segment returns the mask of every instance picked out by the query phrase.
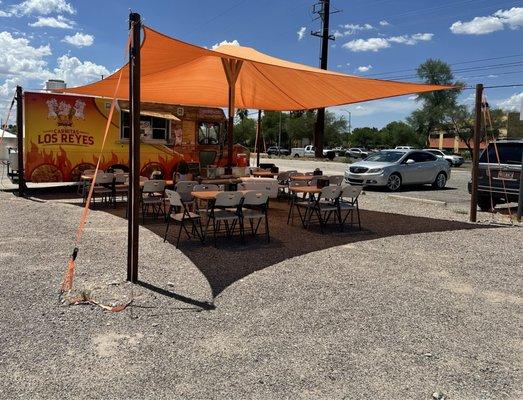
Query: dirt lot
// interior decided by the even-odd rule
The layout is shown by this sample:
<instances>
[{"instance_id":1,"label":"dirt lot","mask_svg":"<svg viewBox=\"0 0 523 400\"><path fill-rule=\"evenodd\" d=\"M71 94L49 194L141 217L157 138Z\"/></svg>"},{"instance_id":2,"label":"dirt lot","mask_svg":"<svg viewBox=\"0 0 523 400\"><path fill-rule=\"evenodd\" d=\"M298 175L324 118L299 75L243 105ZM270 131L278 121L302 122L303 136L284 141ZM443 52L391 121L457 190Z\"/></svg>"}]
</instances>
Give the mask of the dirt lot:
<instances>
[{"instance_id":1,"label":"dirt lot","mask_svg":"<svg viewBox=\"0 0 523 400\"><path fill-rule=\"evenodd\" d=\"M484 224L467 224L467 216L448 206L405 201L377 191L361 197L363 231L352 230L342 233L330 228L323 236L316 228L306 231L298 225L285 225L287 202L275 202L271 207L271 244L260 238L249 238L245 246L236 239L219 241L217 247L182 240L181 250L175 249L171 242L163 243L164 222L148 220L141 229L140 285L125 284L127 226L123 206L93 211L79 252L75 288L106 304L134 301L125 311L113 314L93 305L66 306L60 303L57 294L80 215L79 201L68 193L36 192L28 199L15 198L11 193L0 192L0 293L0 399L175 399L431 399L435 391L451 399L521 399L521 246L523 235L521 227L491 224L489 215L479 214Z\"/></svg>"}]
</instances>

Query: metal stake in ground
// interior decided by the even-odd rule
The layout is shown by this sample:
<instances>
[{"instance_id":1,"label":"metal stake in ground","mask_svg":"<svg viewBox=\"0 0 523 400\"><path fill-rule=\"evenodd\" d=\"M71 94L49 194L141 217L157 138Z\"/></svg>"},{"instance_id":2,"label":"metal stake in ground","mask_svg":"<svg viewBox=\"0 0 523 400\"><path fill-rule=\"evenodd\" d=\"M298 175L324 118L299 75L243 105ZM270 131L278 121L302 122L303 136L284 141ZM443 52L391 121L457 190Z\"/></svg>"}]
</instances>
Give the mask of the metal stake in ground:
<instances>
[{"instance_id":1,"label":"metal stake in ground","mask_svg":"<svg viewBox=\"0 0 523 400\"><path fill-rule=\"evenodd\" d=\"M477 84L476 87L475 110L475 123L474 136L473 159L471 191L470 216L470 222L477 222L477 199L478 183L479 161L479 152L481 132L481 127L483 88L483 84Z\"/></svg>"},{"instance_id":2,"label":"metal stake in ground","mask_svg":"<svg viewBox=\"0 0 523 400\"><path fill-rule=\"evenodd\" d=\"M518 222L521 222L521 217L523 213L523 152L522 155L521 168L520 175L519 194L518 201L517 218Z\"/></svg>"},{"instance_id":3,"label":"metal stake in ground","mask_svg":"<svg viewBox=\"0 0 523 400\"><path fill-rule=\"evenodd\" d=\"M17 145L18 167L18 195L23 198L26 187L25 179L24 174L24 146L23 129L24 124L23 117L23 91L21 86L17 86L16 89L17 113L16 124L17 122Z\"/></svg>"},{"instance_id":4,"label":"metal stake in ground","mask_svg":"<svg viewBox=\"0 0 523 400\"><path fill-rule=\"evenodd\" d=\"M131 127L130 138L130 176L128 202L130 202L129 209L128 250L127 280L137 284L138 280L138 260L139 238L139 231L140 173L140 63L140 56L141 18L139 13L130 13L129 17L132 33L129 69L130 67L130 90L129 95Z\"/></svg>"}]
</instances>

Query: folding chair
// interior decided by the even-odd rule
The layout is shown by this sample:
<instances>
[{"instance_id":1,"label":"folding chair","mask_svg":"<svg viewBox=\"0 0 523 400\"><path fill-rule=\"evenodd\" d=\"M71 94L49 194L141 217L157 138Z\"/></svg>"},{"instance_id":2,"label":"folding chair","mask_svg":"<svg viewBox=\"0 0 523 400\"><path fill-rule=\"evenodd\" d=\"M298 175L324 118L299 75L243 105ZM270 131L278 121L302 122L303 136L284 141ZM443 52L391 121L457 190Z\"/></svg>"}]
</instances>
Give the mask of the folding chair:
<instances>
[{"instance_id":1,"label":"folding chair","mask_svg":"<svg viewBox=\"0 0 523 400\"><path fill-rule=\"evenodd\" d=\"M241 209L243 196L241 192L233 192L227 191L218 193L214 201L209 202L209 211L205 231L205 236L206 236L210 223L212 220L213 228L213 236L215 246L216 244L216 233L220 230L221 224L223 221L225 229L224 231L228 237L232 237L237 223L239 226L241 241L244 242L244 238L243 221L241 217Z\"/></svg>"},{"instance_id":2,"label":"folding chair","mask_svg":"<svg viewBox=\"0 0 523 400\"><path fill-rule=\"evenodd\" d=\"M182 202L187 206L190 206L194 211L194 199L191 193L194 191L194 187L198 185L198 181L180 181L175 184L174 189L180 196Z\"/></svg>"},{"instance_id":3,"label":"folding chair","mask_svg":"<svg viewBox=\"0 0 523 400\"><path fill-rule=\"evenodd\" d=\"M329 180L329 184L332 185L340 185L343 183L344 177L343 175L333 175L328 178Z\"/></svg>"},{"instance_id":4,"label":"folding chair","mask_svg":"<svg viewBox=\"0 0 523 400\"><path fill-rule=\"evenodd\" d=\"M265 231L267 238L267 242L270 242L269 226L268 221L268 208L269 196L267 192L263 191L250 191L245 193L243 200L243 205L241 213L241 217L244 221L248 218L252 235L255 236L262 220L265 219ZM256 225L253 224L256 220Z\"/></svg>"},{"instance_id":5,"label":"folding chair","mask_svg":"<svg viewBox=\"0 0 523 400\"><path fill-rule=\"evenodd\" d=\"M92 197L93 207L95 207L96 203L96 198L99 196L101 203L112 203L114 194L114 174L110 173L98 173L96 177L96 182L94 182L94 185ZM93 185L93 182L89 183ZM85 194L87 197L87 192Z\"/></svg>"},{"instance_id":6,"label":"folding chair","mask_svg":"<svg viewBox=\"0 0 523 400\"><path fill-rule=\"evenodd\" d=\"M353 220L354 212L356 209L359 230L361 230L361 225L360 214L359 209L358 198L362 191L362 186L355 186L347 185L342 188L342 192L340 198L339 204L340 210L340 215L342 212L346 212L341 224L341 229L343 230L346 220L350 213L351 219L350 224L353 225Z\"/></svg>"},{"instance_id":7,"label":"folding chair","mask_svg":"<svg viewBox=\"0 0 523 400\"><path fill-rule=\"evenodd\" d=\"M180 223L180 227L176 241L176 247L178 247L183 228L189 239L191 235L187 229L186 224L185 226L186 221L190 221L192 228L192 234L196 234L203 244L204 240L203 231L200 216L197 214L189 211L186 205L182 200L180 194L172 190L166 189L165 193L169 202L169 215L167 220L167 224L164 236L164 242L166 242L171 219L176 223ZM175 211L180 210L180 213Z\"/></svg>"},{"instance_id":8,"label":"folding chair","mask_svg":"<svg viewBox=\"0 0 523 400\"><path fill-rule=\"evenodd\" d=\"M313 215L317 216L320 227L322 233L324 233L324 229L333 213L337 217L340 229L342 225L339 203L339 199L341 194L341 186L327 186L322 188L320 193L315 200L311 201L307 204L298 206L305 209L305 214L303 218L306 221L305 224L306 229L309 226Z\"/></svg>"},{"instance_id":9,"label":"folding chair","mask_svg":"<svg viewBox=\"0 0 523 400\"><path fill-rule=\"evenodd\" d=\"M290 173L289 171L285 171L283 172L279 172L277 177L278 185L278 198L280 194L286 195L284 194L288 194L289 181L290 177Z\"/></svg>"},{"instance_id":10,"label":"folding chair","mask_svg":"<svg viewBox=\"0 0 523 400\"><path fill-rule=\"evenodd\" d=\"M142 217L143 222L145 222L145 217L149 210L149 207L152 207L153 211L153 217L157 218L161 212L165 217L164 200L165 180L146 180L141 192Z\"/></svg>"}]
</instances>

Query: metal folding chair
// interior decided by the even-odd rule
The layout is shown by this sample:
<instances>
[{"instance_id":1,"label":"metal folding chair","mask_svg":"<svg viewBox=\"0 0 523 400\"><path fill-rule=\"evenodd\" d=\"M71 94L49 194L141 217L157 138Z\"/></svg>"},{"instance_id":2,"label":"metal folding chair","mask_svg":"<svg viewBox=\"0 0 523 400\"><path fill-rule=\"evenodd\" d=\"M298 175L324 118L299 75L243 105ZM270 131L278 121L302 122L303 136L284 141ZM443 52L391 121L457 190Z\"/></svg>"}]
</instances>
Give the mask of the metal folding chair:
<instances>
[{"instance_id":1,"label":"metal folding chair","mask_svg":"<svg viewBox=\"0 0 523 400\"><path fill-rule=\"evenodd\" d=\"M345 216L342 220L341 229L343 230L346 221L349 215L351 216L350 224L353 225L354 210L357 214L358 224L359 230L361 230L361 225L360 214L359 209L358 198L362 191L362 186L355 186L347 185L342 188L342 192L340 198L339 204L340 210L340 214L345 212Z\"/></svg>"},{"instance_id":2,"label":"metal folding chair","mask_svg":"<svg viewBox=\"0 0 523 400\"><path fill-rule=\"evenodd\" d=\"M172 190L166 189L165 193L169 202L169 213L167 221L167 224L164 236L164 242L166 242L171 220L180 224L180 227L176 241L176 247L178 247L183 228L188 238L192 238L185 224L188 220L192 226L192 235L196 234L202 243L204 242L203 227L202 229L201 219L199 215L193 212L189 211L186 205L182 200L180 194ZM177 210L181 210L178 213Z\"/></svg>"}]
</instances>

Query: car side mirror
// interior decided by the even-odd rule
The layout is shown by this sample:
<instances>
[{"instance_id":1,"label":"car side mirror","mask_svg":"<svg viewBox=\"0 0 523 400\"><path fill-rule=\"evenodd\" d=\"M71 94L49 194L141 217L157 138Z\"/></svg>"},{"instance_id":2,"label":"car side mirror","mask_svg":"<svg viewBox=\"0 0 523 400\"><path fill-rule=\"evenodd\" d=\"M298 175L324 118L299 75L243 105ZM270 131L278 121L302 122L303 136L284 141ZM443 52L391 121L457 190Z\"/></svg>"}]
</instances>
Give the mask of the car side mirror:
<instances>
[{"instance_id":1,"label":"car side mirror","mask_svg":"<svg viewBox=\"0 0 523 400\"><path fill-rule=\"evenodd\" d=\"M405 164L409 164L407 165L412 164L416 162L412 159L407 159L405 162Z\"/></svg>"}]
</instances>

